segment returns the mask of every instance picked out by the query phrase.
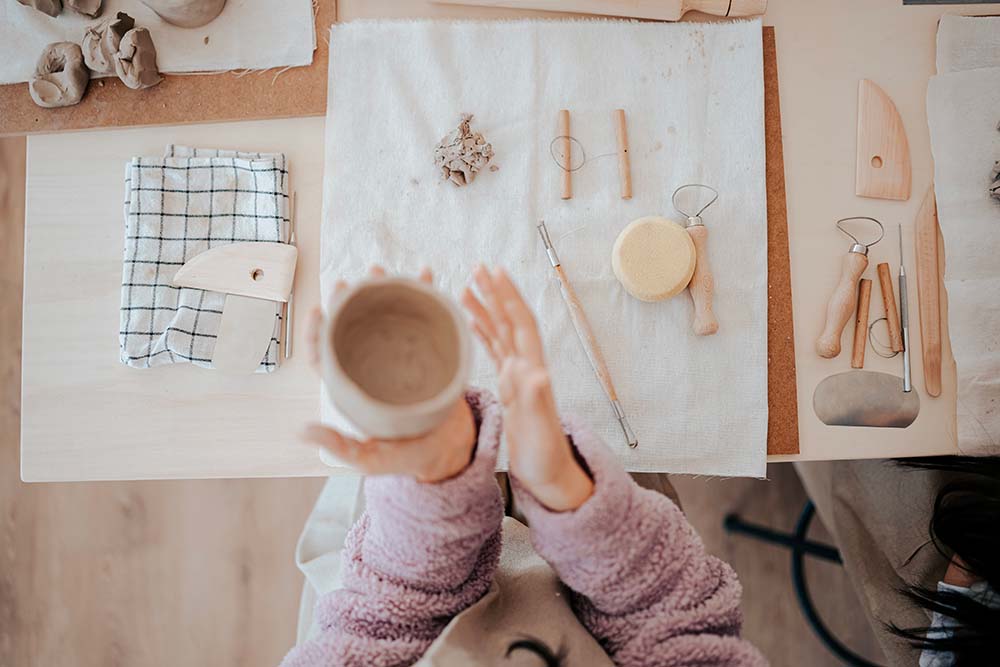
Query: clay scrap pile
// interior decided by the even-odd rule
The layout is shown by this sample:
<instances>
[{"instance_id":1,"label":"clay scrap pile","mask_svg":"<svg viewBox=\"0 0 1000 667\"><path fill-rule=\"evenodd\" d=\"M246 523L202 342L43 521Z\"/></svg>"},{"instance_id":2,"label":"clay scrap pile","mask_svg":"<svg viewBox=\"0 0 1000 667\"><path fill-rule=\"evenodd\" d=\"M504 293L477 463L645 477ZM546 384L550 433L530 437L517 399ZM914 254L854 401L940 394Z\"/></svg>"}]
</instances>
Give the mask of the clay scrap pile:
<instances>
[{"instance_id":1,"label":"clay scrap pile","mask_svg":"<svg viewBox=\"0 0 1000 667\"><path fill-rule=\"evenodd\" d=\"M442 138L434 151L435 164L441 169L443 178L460 187L471 183L478 172L488 165L494 154L492 144L488 143L480 132L471 132L470 124L473 117L471 114L463 114L457 129Z\"/></svg>"}]
</instances>

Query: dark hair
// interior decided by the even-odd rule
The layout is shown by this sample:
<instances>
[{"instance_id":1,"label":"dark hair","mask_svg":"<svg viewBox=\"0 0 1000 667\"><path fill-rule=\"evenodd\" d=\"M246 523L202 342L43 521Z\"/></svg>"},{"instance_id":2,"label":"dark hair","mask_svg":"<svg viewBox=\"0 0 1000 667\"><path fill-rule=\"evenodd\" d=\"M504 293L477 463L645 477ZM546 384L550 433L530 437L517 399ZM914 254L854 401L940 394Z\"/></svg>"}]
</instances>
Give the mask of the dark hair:
<instances>
[{"instance_id":1,"label":"dark hair","mask_svg":"<svg viewBox=\"0 0 1000 667\"><path fill-rule=\"evenodd\" d=\"M533 653L537 655L544 661L545 667L562 667L565 656L565 648L561 647L554 651L542 641L534 637L526 636L510 643L504 657L509 657L515 650L525 650Z\"/></svg>"},{"instance_id":2,"label":"dark hair","mask_svg":"<svg viewBox=\"0 0 1000 667\"><path fill-rule=\"evenodd\" d=\"M964 563L964 569L976 578L985 580L995 592L1000 593L1000 457L941 457L937 458L901 460L897 464L913 469L936 470L956 474L938 490L929 527L929 536L938 551L948 559L955 553ZM961 593L911 586L901 592L924 610L938 613L954 621L958 626L927 636L929 627L902 628L890 623L889 629L918 649L952 653L956 667L972 665L995 665L1000 654L1000 611Z\"/></svg>"}]
</instances>

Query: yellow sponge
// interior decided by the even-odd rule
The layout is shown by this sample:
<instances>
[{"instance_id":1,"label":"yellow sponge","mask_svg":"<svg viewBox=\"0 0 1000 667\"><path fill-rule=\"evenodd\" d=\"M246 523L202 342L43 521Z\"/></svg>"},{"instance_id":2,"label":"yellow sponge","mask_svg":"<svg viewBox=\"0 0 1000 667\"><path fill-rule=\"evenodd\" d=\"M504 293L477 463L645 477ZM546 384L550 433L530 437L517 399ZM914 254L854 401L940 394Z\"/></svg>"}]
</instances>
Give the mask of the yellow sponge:
<instances>
[{"instance_id":1,"label":"yellow sponge","mask_svg":"<svg viewBox=\"0 0 1000 667\"><path fill-rule=\"evenodd\" d=\"M612 265L615 275L629 293L636 298L645 301L660 301L676 295L688 285L695 269L696 253L694 244L686 230L675 222L658 216L638 218L626 226L615 241L612 254Z\"/></svg>"}]
</instances>

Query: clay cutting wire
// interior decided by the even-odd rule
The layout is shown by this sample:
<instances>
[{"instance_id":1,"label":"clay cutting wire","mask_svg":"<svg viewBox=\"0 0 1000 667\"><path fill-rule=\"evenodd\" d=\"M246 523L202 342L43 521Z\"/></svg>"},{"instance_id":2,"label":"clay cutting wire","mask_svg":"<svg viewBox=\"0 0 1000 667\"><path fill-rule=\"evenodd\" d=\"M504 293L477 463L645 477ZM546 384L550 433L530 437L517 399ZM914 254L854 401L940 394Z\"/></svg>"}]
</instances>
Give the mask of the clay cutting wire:
<instances>
[{"instance_id":1,"label":"clay cutting wire","mask_svg":"<svg viewBox=\"0 0 1000 667\"><path fill-rule=\"evenodd\" d=\"M885 227L880 221L872 217L866 216L852 216L837 220L836 227L844 234L853 240L855 245L851 250L856 252L862 249L866 250L881 241L885 233ZM875 223L878 227L880 231L879 237L870 243L864 243L853 234L843 227L842 223L853 220L865 220Z\"/></svg>"},{"instance_id":2,"label":"clay cutting wire","mask_svg":"<svg viewBox=\"0 0 1000 667\"><path fill-rule=\"evenodd\" d=\"M582 143L577 139L570 135L560 135L553 138L549 146L550 156L559 168L565 171L574 172L578 171L589 162L601 158L613 156L618 156L618 152L599 154L588 159L587 155ZM567 138L573 144L579 148L582 158L581 162L578 166L568 165L564 164L564 156L558 156L555 144Z\"/></svg>"},{"instance_id":3,"label":"clay cutting wire","mask_svg":"<svg viewBox=\"0 0 1000 667\"><path fill-rule=\"evenodd\" d=\"M890 344L884 344L874 336L874 326L881 321L887 321L887 317L883 316L871 322L868 327L868 337L872 350L879 356L883 358L890 359L895 357L900 353L897 351L892 351ZM880 351L880 347L888 351L888 353Z\"/></svg>"},{"instance_id":4,"label":"clay cutting wire","mask_svg":"<svg viewBox=\"0 0 1000 667\"><path fill-rule=\"evenodd\" d=\"M675 189L671 198L672 205L676 211L687 218L688 225L699 225L703 224L700 216L706 210L719 198L719 192L714 188L705 184L695 183L681 185ZM677 203L677 197L679 193L688 188L703 188L713 193L712 198L693 215L681 209Z\"/></svg>"}]
</instances>

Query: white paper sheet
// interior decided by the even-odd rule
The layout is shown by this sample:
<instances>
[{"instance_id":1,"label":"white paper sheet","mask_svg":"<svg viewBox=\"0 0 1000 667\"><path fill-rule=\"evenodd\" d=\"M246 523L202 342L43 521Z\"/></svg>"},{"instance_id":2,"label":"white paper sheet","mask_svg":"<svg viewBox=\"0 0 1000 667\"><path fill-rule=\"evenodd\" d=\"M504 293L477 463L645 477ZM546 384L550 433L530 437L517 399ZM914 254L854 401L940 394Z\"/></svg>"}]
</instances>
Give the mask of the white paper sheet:
<instances>
[{"instance_id":1,"label":"white paper sheet","mask_svg":"<svg viewBox=\"0 0 1000 667\"><path fill-rule=\"evenodd\" d=\"M67 8L56 18L9 0L0 3L0 84L24 82L30 79L39 56L47 44L59 41L81 43L86 27L123 10L136 20L136 26L149 29L157 50L157 63L161 72L187 72L241 69L262 69L310 64L315 46L312 0L284 0L278 4L270 0L228 0L222 14L204 27L188 29L176 27L165 22L139 0L105 0L102 15L96 19L90 19Z\"/></svg>"},{"instance_id":2,"label":"white paper sheet","mask_svg":"<svg viewBox=\"0 0 1000 667\"><path fill-rule=\"evenodd\" d=\"M324 303L336 278L359 279L374 261L393 271L415 273L423 263L433 268L444 291L457 296L477 262L507 266L538 316L561 409L583 418L619 453L627 469L760 477L765 473L767 414L767 251L761 23L667 24L590 20L493 22L361 22L334 26L331 37L321 268ZM715 337L697 337L691 331L692 307L687 293L661 303L641 303L625 293L613 275L610 258L615 237L630 220L658 213L678 219L669 202L673 189L687 182L706 182L720 189L721 199L705 213L721 330ZM543 218L591 321L640 444L630 451L575 333L535 227ZM473 128L494 144L496 172L482 172L472 184L462 189L443 181L433 162L433 146L457 125L462 112L474 113ZM572 110L572 135L581 141L590 161L574 174L574 199L560 200L561 171L549 156L560 108ZM613 112L624 107L628 118L634 199L620 198ZM484 354L477 348L472 383L493 388L494 379ZM343 423L326 403L326 420Z\"/></svg>"}]
</instances>

